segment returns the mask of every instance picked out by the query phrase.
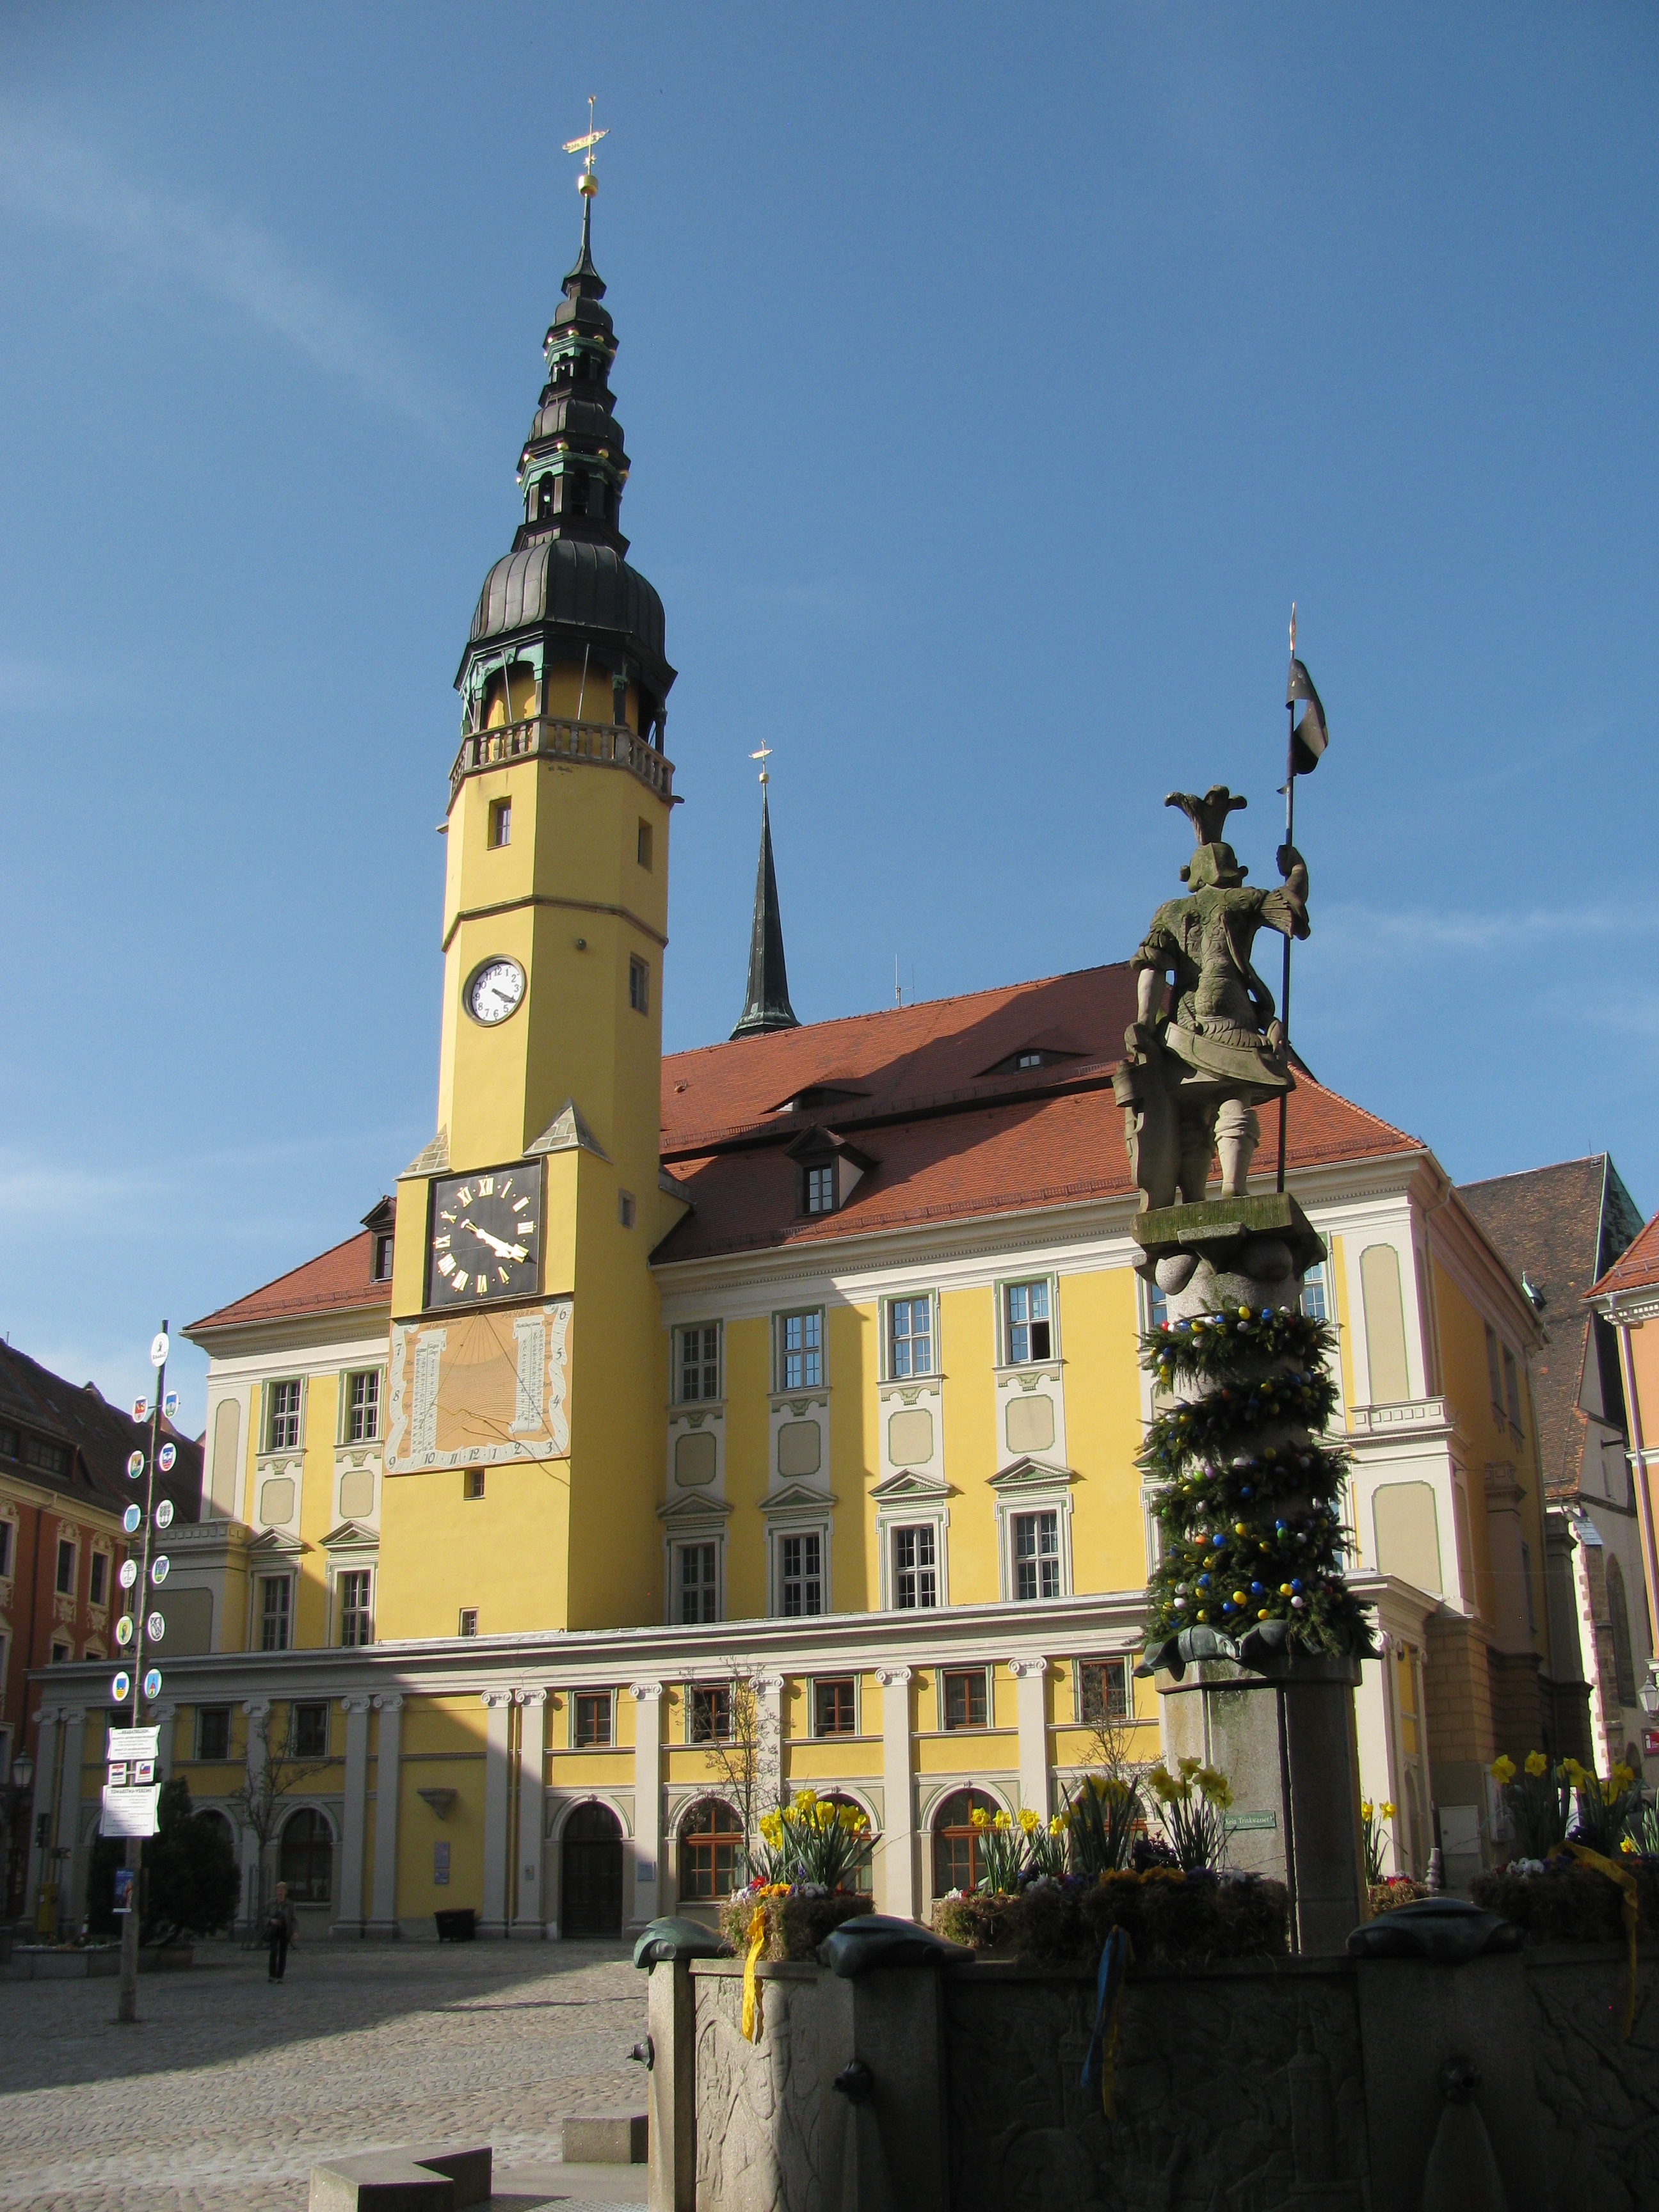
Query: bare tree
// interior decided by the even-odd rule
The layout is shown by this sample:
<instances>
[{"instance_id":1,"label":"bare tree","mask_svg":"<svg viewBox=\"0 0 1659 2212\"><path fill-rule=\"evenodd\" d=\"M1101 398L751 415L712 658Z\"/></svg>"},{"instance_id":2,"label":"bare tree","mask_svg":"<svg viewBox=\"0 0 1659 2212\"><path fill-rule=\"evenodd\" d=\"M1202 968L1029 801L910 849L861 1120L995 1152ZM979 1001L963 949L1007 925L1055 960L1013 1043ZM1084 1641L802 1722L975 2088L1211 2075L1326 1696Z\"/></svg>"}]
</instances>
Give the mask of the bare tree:
<instances>
[{"instance_id":1,"label":"bare tree","mask_svg":"<svg viewBox=\"0 0 1659 2212\"><path fill-rule=\"evenodd\" d=\"M256 1770L250 1767L242 1786L228 1794L228 1799L258 1842L255 1892L247 1923L251 1942L257 1942L264 1913L270 1845L288 1808L284 1801L291 1792L328 1766L326 1757L301 1759L293 1752L294 1712L290 1705L281 1737L273 1735L270 1707L248 1717L249 1748L259 1744L264 1753Z\"/></svg>"},{"instance_id":2,"label":"bare tree","mask_svg":"<svg viewBox=\"0 0 1659 2212\"><path fill-rule=\"evenodd\" d=\"M777 1786L777 1722L762 1704L754 1679L738 1671L737 1662L728 1660L722 1663L731 1670L726 1690L726 1730L706 1738L706 1765L737 1809L744 1835L745 1860L752 1851L758 1823L763 1811L763 1793Z\"/></svg>"}]
</instances>

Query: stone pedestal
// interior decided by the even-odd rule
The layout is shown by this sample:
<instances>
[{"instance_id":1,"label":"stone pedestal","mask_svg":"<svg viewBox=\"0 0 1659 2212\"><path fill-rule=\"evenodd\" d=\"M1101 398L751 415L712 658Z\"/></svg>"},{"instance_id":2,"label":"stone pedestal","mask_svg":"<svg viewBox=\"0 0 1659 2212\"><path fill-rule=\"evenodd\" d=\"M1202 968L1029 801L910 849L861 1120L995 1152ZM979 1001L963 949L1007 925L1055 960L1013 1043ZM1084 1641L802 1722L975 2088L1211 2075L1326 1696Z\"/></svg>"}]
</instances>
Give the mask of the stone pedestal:
<instances>
[{"instance_id":1,"label":"stone pedestal","mask_svg":"<svg viewBox=\"0 0 1659 2212\"><path fill-rule=\"evenodd\" d=\"M1226 1773L1235 1794L1228 1863L1238 1870L1261 1873L1285 1882L1291 1896L1291 1944L1299 1954L1337 1955L1366 1913L1353 1689L1359 1677L1357 1662L1296 1655L1273 1677L1223 1661L1205 1661L1179 1680L1160 1675L1164 1741L1170 1762L1192 1755Z\"/></svg>"}]
</instances>

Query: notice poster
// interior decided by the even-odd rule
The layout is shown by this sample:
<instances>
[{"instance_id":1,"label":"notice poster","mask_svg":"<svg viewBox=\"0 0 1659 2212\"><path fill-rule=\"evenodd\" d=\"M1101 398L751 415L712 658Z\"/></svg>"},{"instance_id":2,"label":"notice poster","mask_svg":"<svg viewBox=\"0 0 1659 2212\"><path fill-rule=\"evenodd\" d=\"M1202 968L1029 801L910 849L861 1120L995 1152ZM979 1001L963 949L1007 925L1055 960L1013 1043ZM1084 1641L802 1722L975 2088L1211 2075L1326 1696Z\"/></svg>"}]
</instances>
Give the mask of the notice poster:
<instances>
[{"instance_id":1,"label":"notice poster","mask_svg":"<svg viewBox=\"0 0 1659 2212\"><path fill-rule=\"evenodd\" d=\"M157 1806L160 1789L156 1786L118 1788L106 1786L103 1789L100 1834L105 1837L152 1837L157 1832Z\"/></svg>"},{"instance_id":2,"label":"notice poster","mask_svg":"<svg viewBox=\"0 0 1659 2212\"><path fill-rule=\"evenodd\" d=\"M110 1761L154 1759L159 1755L159 1725L124 1729L112 1726L107 1731L106 1757Z\"/></svg>"},{"instance_id":3,"label":"notice poster","mask_svg":"<svg viewBox=\"0 0 1659 2212\"><path fill-rule=\"evenodd\" d=\"M125 1913L131 1909L135 1876L135 1869L121 1866L114 1870L113 1911L118 1914Z\"/></svg>"}]
</instances>

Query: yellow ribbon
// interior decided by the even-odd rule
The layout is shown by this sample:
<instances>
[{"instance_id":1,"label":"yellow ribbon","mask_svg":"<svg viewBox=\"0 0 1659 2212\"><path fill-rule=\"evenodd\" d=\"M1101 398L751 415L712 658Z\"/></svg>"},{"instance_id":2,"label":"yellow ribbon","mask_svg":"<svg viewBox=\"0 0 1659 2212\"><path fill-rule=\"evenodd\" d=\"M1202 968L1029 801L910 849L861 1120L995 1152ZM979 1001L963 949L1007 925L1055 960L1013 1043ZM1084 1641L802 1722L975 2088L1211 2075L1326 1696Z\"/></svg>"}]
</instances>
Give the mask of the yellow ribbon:
<instances>
[{"instance_id":1,"label":"yellow ribbon","mask_svg":"<svg viewBox=\"0 0 1659 2212\"><path fill-rule=\"evenodd\" d=\"M759 2043L763 2027L761 1993L757 1982L757 1966L766 1941L765 1909L757 1904L747 1930L749 1945L744 1964L740 2027L743 2037L752 2044Z\"/></svg>"},{"instance_id":2,"label":"yellow ribbon","mask_svg":"<svg viewBox=\"0 0 1659 2212\"><path fill-rule=\"evenodd\" d=\"M1565 1848L1580 1863L1605 1875L1619 1887L1622 1899L1622 1910L1627 1954L1626 1986L1620 2029L1620 2041L1628 2041L1634 2025L1638 1978L1637 1933L1639 1913L1639 1896L1634 1875L1604 1856L1578 1844L1568 1842Z\"/></svg>"}]
</instances>

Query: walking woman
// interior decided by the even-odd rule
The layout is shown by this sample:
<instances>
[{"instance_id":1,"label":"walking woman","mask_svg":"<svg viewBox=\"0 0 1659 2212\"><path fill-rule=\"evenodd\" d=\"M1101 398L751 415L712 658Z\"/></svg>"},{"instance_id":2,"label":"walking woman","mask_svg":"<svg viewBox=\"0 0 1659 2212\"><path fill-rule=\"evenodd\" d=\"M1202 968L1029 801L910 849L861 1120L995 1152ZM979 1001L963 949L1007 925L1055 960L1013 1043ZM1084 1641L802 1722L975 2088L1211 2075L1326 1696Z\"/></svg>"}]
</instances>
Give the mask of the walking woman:
<instances>
[{"instance_id":1,"label":"walking woman","mask_svg":"<svg viewBox=\"0 0 1659 2212\"><path fill-rule=\"evenodd\" d=\"M277 1882L264 1923L264 1938L269 1948L269 1980L281 1981L284 1975L288 1950L291 1942L297 1941L297 1917L288 1899L287 1884Z\"/></svg>"}]
</instances>

